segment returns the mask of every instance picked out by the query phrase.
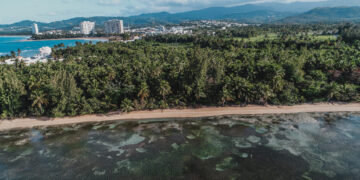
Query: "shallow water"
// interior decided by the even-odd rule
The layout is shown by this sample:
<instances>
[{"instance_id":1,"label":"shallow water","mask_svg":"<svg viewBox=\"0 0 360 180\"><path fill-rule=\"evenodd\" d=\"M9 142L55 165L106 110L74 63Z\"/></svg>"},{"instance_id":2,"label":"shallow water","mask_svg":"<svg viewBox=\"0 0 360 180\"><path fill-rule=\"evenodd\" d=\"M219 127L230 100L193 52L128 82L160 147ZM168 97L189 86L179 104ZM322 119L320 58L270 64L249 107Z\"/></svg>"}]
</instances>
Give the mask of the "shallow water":
<instances>
[{"instance_id":1,"label":"shallow water","mask_svg":"<svg viewBox=\"0 0 360 180\"><path fill-rule=\"evenodd\" d=\"M360 113L302 113L300 114L278 115L231 116L189 119L153 120L145 120L137 122L112 122L32 129L28 130L4 132L0 133L0 179L152 179L309 179L360 179Z\"/></svg>"},{"instance_id":2,"label":"shallow water","mask_svg":"<svg viewBox=\"0 0 360 180\"><path fill-rule=\"evenodd\" d=\"M22 51L21 56L26 57L32 57L40 53L39 50L40 48L48 46L48 47L52 47L59 44L64 43L65 46L75 46L77 42L86 43L91 41L95 43L103 40L95 40L97 39L91 40L53 40L31 41L23 41L30 38L29 36L9 36L11 37L0 36L0 56L9 55L10 55L11 50L17 53L18 48Z\"/></svg>"}]
</instances>

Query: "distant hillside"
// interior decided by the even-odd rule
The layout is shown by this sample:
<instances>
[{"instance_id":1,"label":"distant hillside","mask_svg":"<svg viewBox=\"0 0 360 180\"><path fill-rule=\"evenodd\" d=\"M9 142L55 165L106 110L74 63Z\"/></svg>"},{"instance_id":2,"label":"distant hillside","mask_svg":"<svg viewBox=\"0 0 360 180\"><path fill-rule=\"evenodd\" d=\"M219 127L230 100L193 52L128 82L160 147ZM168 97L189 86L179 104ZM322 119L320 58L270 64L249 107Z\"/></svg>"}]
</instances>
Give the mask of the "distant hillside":
<instances>
[{"instance_id":1,"label":"distant hillside","mask_svg":"<svg viewBox=\"0 0 360 180\"><path fill-rule=\"evenodd\" d=\"M283 12L279 12L268 10L257 10L259 11L255 11L244 13L236 13L223 16L223 19L228 19L237 21L245 23L271 23L276 21L287 17L291 15L293 15L293 13Z\"/></svg>"},{"instance_id":2,"label":"distant hillside","mask_svg":"<svg viewBox=\"0 0 360 180\"><path fill-rule=\"evenodd\" d=\"M96 22L97 26L99 27L103 26L104 22L111 19L123 19L126 26L142 26L164 24L177 24L185 21L202 20L222 20L224 19L238 21L246 23L259 23L270 22L284 18L295 14L293 13L276 11L271 7L256 5L242 5L244 6L228 7L215 7L179 13L172 14L165 12L137 15L139 16L121 17L90 17L86 18L82 17L48 23L37 22L41 31L55 29L63 29L67 30L72 28L78 26L81 21L87 20ZM0 32L10 31L8 32L25 31L31 31L30 25L35 21L27 21L29 20L7 25L0 25Z\"/></svg>"},{"instance_id":3,"label":"distant hillside","mask_svg":"<svg viewBox=\"0 0 360 180\"><path fill-rule=\"evenodd\" d=\"M355 6L357 7L346 7L324 8L316 8L305 13L283 19L281 22L290 23L304 23L325 22L340 22L344 21L349 22L360 22L360 7Z\"/></svg>"}]
</instances>

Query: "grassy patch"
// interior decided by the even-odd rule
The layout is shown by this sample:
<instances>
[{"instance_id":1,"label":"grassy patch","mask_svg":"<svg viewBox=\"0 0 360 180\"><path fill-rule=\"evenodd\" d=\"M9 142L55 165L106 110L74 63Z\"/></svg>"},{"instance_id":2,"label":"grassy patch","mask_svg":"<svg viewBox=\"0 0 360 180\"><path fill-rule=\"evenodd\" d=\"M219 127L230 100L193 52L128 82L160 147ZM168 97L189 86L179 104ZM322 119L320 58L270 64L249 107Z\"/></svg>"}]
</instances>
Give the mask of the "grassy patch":
<instances>
[{"instance_id":1,"label":"grassy patch","mask_svg":"<svg viewBox=\"0 0 360 180\"><path fill-rule=\"evenodd\" d=\"M336 36L332 35L317 35L315 36L311 36L316 40L335 40L338 38Z\"/></svg>"},{"instance_id":2,"label":"grassy patch","mask_svg":"<svg viewBox=\"0 0 360 180\"><path fill-rule=\"evenodd\" d=\"M266 40L273 40L277 38L277 34L275 33L270 33L266 35L264 34L265 35L260 35L255 37L247 38L234 38L237 40L243 40L247 42L256 42Z\"/></svg>"}]
</instances>

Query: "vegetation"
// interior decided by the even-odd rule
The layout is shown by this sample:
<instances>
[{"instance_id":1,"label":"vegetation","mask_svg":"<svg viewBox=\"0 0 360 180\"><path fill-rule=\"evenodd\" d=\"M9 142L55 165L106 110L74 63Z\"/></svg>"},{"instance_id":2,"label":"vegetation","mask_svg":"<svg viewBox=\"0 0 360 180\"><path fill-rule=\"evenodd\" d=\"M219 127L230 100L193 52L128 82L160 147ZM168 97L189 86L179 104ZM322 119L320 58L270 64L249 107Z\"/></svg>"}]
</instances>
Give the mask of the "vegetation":
<instances>
[{"instance_id":1,"label":"vegetation","mask_svg":"<svg viewBox=\"0 0 360 180\"><path fill-rule=\"evenodd\" d=\"M66 34L62 35L56 34L49 34L37 35L33 34L31 38L31 39L35 40L39 40L54 39L72 38L79 38L86 37L85 35L81 34Z\"/></svg>"},{"instance_id":2,"label":"vegetation","mask_svg":"<svg viewBox=\"0 0 360 180\"><path fill-rule=\"evenodd\" d=\"M2 118L31 115L36 116L59 116L106 112L119 109L124 111L204 105L286 104L294 104L308 102L343 101L360 101L360 41L344 42L342 38L322 40L279 32L276 37L254 41L237 40L235 35L229 33L225 39L221 34L213 36L204 35L188 36L170 35L150 36L142 40L128 43L109 43L85 44L77 43L77 47L59 48L63 46L56 46L52 54L55 59L47 63L39 63L28 66L20 62L13 65L0 65L0 113ZM263 27L255 29L254 35L262 35ZM58 59L65 59L60 63Z\"/></svg>"},{"instance_id":3,"label":"vegetation","mask_svg":"<svg viewBox=\"0 0 360 180\"><path fill-rule=\"evenodd\" d=\"M352 43L360 40L360 25L358 24L346 24L340 27L339 28L339 33L343 41L350 43Z\"/></svg>"},{"instance_id":4,"label":"vegetation","mask_svg":"<svg viewBox=\"0 0 360 180\"><path fill-rule=\"evenodd\" d=\"M36 35L32 35L31 39L36 40L40 40L55 39L74 38L85 38L89 37L93 38L102 37L108 37L124 40L128 40L134 37L135 36L140 35L136 33L132 33L114 34L108 34L98 33L96 34L87 35L81 34L48 34Z\"/></svg>"}]
</instances>

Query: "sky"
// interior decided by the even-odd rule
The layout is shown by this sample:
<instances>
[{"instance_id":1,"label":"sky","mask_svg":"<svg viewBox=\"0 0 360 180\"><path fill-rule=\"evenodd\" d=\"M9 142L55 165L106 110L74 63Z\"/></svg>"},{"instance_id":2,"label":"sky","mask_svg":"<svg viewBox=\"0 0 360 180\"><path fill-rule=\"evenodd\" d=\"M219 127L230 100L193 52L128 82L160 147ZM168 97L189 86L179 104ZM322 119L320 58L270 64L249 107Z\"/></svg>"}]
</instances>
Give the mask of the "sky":
<instances>
[{"instance_id":1,"label":"sky","mask_svg":"<svg viewBox=\"0 0 360 180\"><path fill-rule=\"evenodd\" d=\"M281 3L306 2L317 2L321 1L325 4L341 6L360 5L360 0L1 0L0 5L0 24L8 24L24 20L32 20L42 22L49 22L77 17L106 16L131 16L146 13L161 12L165 11L171 13L180 12L217 6L233 6L251 3L261 3L276 2Z\"/></svg>"}]
</instances>

